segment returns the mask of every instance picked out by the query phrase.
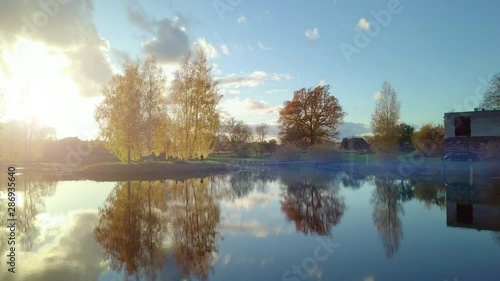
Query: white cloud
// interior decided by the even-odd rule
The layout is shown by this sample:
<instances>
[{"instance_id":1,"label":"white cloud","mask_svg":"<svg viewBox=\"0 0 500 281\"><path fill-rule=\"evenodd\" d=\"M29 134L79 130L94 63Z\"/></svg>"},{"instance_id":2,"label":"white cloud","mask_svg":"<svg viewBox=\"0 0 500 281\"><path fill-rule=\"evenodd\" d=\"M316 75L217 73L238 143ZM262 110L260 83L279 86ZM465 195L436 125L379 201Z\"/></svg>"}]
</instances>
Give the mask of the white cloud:
<instances>
[{"instance_id":1,"label":"white cloud","mask_svg":"<svg viewBox=\"0 0 500 281\"><path fill-rule=\"evenodd\" d=\"M260 49L269 51L273 50L273 48L266 46L260 41L258 42L258 46Z\"/></svg>"},{"instance_id":2,"label":"white cloud","mask_svg":"<svg viewBox=\"0 0 500 281\"><path fill-rule=\"evenodd\" d=\"M374 100L379 100L383 99L383 93L379 91L380 92L376 92L373 97Z\"/></svg>"},{"instance_id":3,"label":"white cloud","mask_svg":"<svg viewBox=\"0 0 500 281\"><path fill-rule=\"evenodd\" d=\"M274 90L270 90L266 91L266 94L271 94L280 93L287 92L291 92L290 90L284 89L272 89Z\"/></svg>"},{"instance_id":4,"label":"white cloud","mask_svg":"<svg viewBox=\"0 0 500 281\"><path fill-rule=\"evenodd\" d=\"M318 84L319 86L323 86L326 85L326 84L325 80L321 79Z\"/></svg>"},{"instance_id":5,"label":"white cloud","mask_svg":"<svg viewBox=\"0 0 500 281\"><path fill-rule=\"evenodd\" d=\"M220 87L231 87L235 88L244 87L255 87L264 84L265 81L269 80L276 81L280 81L283 79L288 80L292 79L291 75L287 73L268 73L264 71L255 71L251 73L246 75L241 75L231 74L223 78L218 79Z\"/></svg>"},{"instance_id":6,"label":"white cloud","mask_svg":"<svg viewBox=\"0 0 500 281\"><path fill-rule=\"evenodd\" d=\"M270 120L277 120L279 111L282 106L273 106L262 100L255 100L248 98L242 99L239 97L235 97L233 98L225 99L220 103L219 108L222 111L227 115L251 124L262 123L268 122Z\"/></svg>"},{"instance_id":7,"label":"white cloud","mask_svg":"<svg viewBox=\"0 0 500 281\"><path fill-rule=\"evenodd\" d=\"M369 21L364 18L361 18L358 22L357 27L362 30L366 31L370 29L370 25L371 25Z\"/></svg>"},{"instance_id":8,"label":"white cloud","mask_svg":"<svg viewBox=\"0 0 500 281\"><path fill-rule=\"evenodd\" d=\"M246 23L247 20L245 16L240 16L239 18L238 16L237 23L240 24Z\"/></svg>"},{"instance_id":9,"label":"white cloud","mask_svg":"<svg viewBox=\"0 0 500 281\"><path fill-rule=\"evenodd\" d=\"M78 88L80 96L95 96L99 95L103 83L107 83L113 74L113 67L107 54L110 49L109 42L99 34L93 20L94 7L92 1L70 1L64 4L57 4L57 9L49 18L37 1L0 1L0 51L12 51L21 42L39 43L44 45L67 59L67 72ZM0 72L10 73L12 69L7 69L4 61L0 57ZM32 65L16 65L17 69L24 67L27 72ZM45 20L35 15L43 15L47 16ZM38 64L34 60L31 64Z\"/></svg>"},{"instance_id":10,"label":"white cloud","mask_svg":"<svg viewBox=\"0 0 500 281\"><path fill-rule=\"evenodd\" d=\"M204 51L208 58L218 58L219 56L217 51L215 47L209 43L207 42L205 38L200 38L196 40L195 45L202 49Z\"/></svg>"},{"instance_id":11,"label":"white cloud","mask_svg":"<svg viewBox=\"0 0 500 281\"><path fill-rule=\"evenodd\" d=\"M220 47L223 53L223 54L227 55L230 55L230 52L228 46L225 44L221 44Z\"/></svg>"},{"instance_id":12,"label":"white cloud","mask_svg":"<svg viewBox=\"0 0 500 281\"><path fill-rule=\"evenodd\" d=\"M319 33L319 29L317 28L312 28L314 29L310 29L305 32L305 35L309 40L314 41L318 40L320 37Z\"/></svg>"}]
</instances>

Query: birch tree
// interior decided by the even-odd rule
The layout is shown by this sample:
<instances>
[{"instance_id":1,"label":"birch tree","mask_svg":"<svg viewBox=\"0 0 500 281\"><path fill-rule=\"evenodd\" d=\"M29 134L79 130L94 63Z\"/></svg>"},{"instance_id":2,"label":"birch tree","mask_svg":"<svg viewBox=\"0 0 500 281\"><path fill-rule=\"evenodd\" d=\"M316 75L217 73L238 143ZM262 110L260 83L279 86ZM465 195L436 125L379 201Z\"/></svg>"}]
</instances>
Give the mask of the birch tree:
<instances>
[{"instance_id":1,"label":"birch tree","mask_svg":"<svg viewBox=\"0 0 500 281\"><path fill-rule=\"evenodd\" d=\"M220 122L217 107L218 103L223 96L218 93L217 84L214 80L211 72L212 66L208 64L206 56L202 50L198 50L194 56L190 54L185 57L182 62L180 68L175 74L175 78L172 85L171 102L172 126L171 134L172 138L172 143L169 151L169 155L181 159L189 159L198 158L202 155L207 156L211 151L214 138L218 131Z\"/></svg>"},{"instance_id":2,"label":"birch tree","mask_svg":"<svg viewBox=\"0 0 500 281\"><path fill-rule=\"evenodd\" d=\"M392 157L399 152L399 127L398 122L400 114L400 102L398 101L396 92L392 86L388 82L384 82L382 86L382 91L379 99L376 105L375 110L372 116L371 126L374 137L373 148L380 157Z\"/></svg>"},{"instance_id":3,"label":"birch tree","mask_svg":"<svg viewBox=\"0 0 500 281\"><path fill-rule=\"evenodd\" d=\"M121 160L129 162L141 159L140 141L141 125L143 125L141 108L143 80L140 71L140 64L137 62L125 65L124 75L118 74L114 76L109 84L103 91L104 101L96 108L95 117L100 129L100 136L105 140L107 148L116 156Z\"/></svg>"}]
</instances>

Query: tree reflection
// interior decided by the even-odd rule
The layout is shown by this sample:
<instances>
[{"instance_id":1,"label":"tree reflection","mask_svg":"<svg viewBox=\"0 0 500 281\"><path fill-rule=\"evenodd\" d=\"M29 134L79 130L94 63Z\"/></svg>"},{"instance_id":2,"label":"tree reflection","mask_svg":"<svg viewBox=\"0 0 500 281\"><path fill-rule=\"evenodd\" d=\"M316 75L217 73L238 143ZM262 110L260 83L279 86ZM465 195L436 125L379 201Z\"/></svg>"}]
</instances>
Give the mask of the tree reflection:
<instances>
[{"instance_id":1,"label":"tree reflection","mask_svg":"<svg viewBox=\"0 0 500 281\"><path fill-rule=\"evenodd\" d=\"M208 188L208 180L201 180L191 179L181 182L175 182L171 183L169 196L170 208L169 214L172 220L175 256L177 263L186 277L193 275L202 280L208 280L208 273L215 261L215 255L218 251L218 243L221 236L217 227L220 221L220 209L217 203L211 195Z\"/></svg>"},{"instance_id":2,"label":"tree reflection","mask_svg":"<svg viewBox=\"0 0 500 281\"><path fill-rule=\"evenodd\" d=\"M416 199L425 203L426 207L429 208L434 205L443 210L446 206L446 188L441 182L425 181L419 181L414 183L413 189L414 195Z\"/></svg>"},{"instance_id":3,"label":"tree reflection","mask_svg":"<svg viewBox=\"0 0 500 281\"><path fill-rule=\"evenodd\" d=\"M113 269L119 270L124 266L128 274L132 275L140 269L150 276L166 259L166 251L162 247L162 242L167 233L167 227L166 200L160 200L162 189L161 182L126 182L117 184L102 207L99 208L99 220L94 232L97 241L102 245L105 258L118 261L112 264Z\"/></svg>"},{"instance_id":4,"label":"tree reflection","mask_svg":"<svg viewBox=\"0 0 500 281\"><path fill-rule=\"evenodd\" d=\"M99 211L99 220L94 232L97 241L102 245L104 252L104 258L110 260L112 269L119 271L124 269L129 276L146 276L151 280L157 280L159 272L167 262L167 253L172 251L177 266L182 272L185 278L192 276L201 279L207 279L209 270L215 261L215 254L218 249L218 241L220 237L217 227L220 220L220 209L216 202L211 195L208 186L210 179L192 179L184 181L128 182L117 184Z\"/></svg>"},{"instance_id":5,"label":"tree reflection","mask_svg":"<svg viewBox=\"0 0 500 281\"><path fill-rule=\"evenodd\" d=\"M55 191L56 182L50 181L46 181L42 178L36 177L29 174L16 175L16 200L15 215L17 220L16 223L16 230L17 234L16 241L17 249L24 251L32 251L33 243L38 236L39 233L36 224L36 218L39 214L44 212L45 205L44 202L45 197L54 195ZM6 223L8 218L7 202L1 204L5 206L0 215L0 219ZM2 238L7 237L8 233L6 228L0 229L2 241L8 241ZM1 243L0 250L1 252L7 248L7 243ZM6 187L4 191L8 191Z\"/></svg>"},{"instance_id":6,"label":"tree reflection","mask_svg":"<svg viewBox=\"0 0 500 281\"><path fill-rule=\"evenodd\" d=\"M344 213L345 207L344 198L339 196L339 191L333 180L327 176L319 177L319 175L315 176L311 174L300 175L287 173L281 177L282 181L286 186L282 194L281 209L288 221L294 221L297 231L302 232L306 234L313 233L320 235L331 236L331 228L339 223Z\"/></svg>"},{"instance_id":7,"label":"tree reflection","mask_svg":"<svg viewBox=\"0 0 500 281\"><path fill-rule=\"evenodd\" d=\"M371 175L365 174L359 172L355 172L351 171L346 171L341 173L340 175L340 179L342 183L343 186L346 187L354 189L358 189L367 181L371 179Z\"/></svg>"},{"instance_id":8,"label":"tree reflection","mask_svg":"<svg viewBox=\"0 0 500 281\"><path fill-rule=\"evenodd\" d=\"M403 233L402 224L400 214L404 214L404 210L401 201L400 187L397 181L385 178L376 178L375 183L376 187L373 195L372 202L374 205L373 216L373 220L383 244L388 259L392 258L394 254L398 251Z\"/></svg>"}]
</instances>

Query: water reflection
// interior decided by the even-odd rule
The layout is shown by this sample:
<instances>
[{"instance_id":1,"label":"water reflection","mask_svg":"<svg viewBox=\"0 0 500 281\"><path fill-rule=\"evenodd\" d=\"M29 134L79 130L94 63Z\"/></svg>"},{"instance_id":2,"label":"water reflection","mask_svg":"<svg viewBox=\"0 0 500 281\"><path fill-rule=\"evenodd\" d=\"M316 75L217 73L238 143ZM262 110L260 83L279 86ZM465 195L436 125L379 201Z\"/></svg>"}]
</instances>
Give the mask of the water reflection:
<instances>
[{"instance_id":1,"label":"water reflection","mask_svg":"<svg viewBox=\"0 0 500 281\"><path fill-rule=\"evenodd\" d=\"M383 245L385 252L387 258L392 258L399 248L401 240L403 236L403 231L401 217L404 213L401 197L401 186L399 181L382 177L377 177L375 180L375 188L372 199L373 209L373 220Z\"/></svg>"},{"instance_id":2,"label":"water reflection","mask_svg":"<svg viewBox=\"0 0 500 281\"><path fill-rule=\"evenodd\" d=\"M335 177L328 174L318 175L299 173L284 173L280 178L285 187L282 193L281 205L281 209L288 221L294 222L297 231L307 234L313 233L324 236L330 236L332 227L339 223L344 213L346 206L343 197L339 196L339 188L335 181Z\"/></svg>"},{"instance_id":3,"label":"water reflection","mask_svg":"<svg viewBox=\"0 0 500 281\"><path fill-rule=\"evenodd\" d=\"M17 231L16 243L17 249L21 251L32 251L34 240L38 237L39 231L36 222L36 218L39 214L44 212L44 198L51 196L55 193L56 182L45 181L41 178L26 174L21 174L16 176L16 202L15 215L17 220L16 223L16 233ZM8 218L8 213L6 208L7 204L2 202L2 210L0 213L0 219L2 222L6 222ZM7 241L7 231L3 226L0 231L1 241ZM0 251L5 251L7 248L7 243L0 243ZM1 190L7 190L6 187Z\"/></svg>"},{"instance_id":4,"label":"water reflection","mask_svg":"<svg viewBox=\"0 0 500 281\"><path fill-rule=\"evenodd\" d=\"M127 182L117 184L103 206L99 208L99 220L94 232L96 240L102 245L104 252L104 258L110 260L112 269L119 271L125 270L130 276L146 276L151 280L155 280L162 267L167 261L167 252L172 252L177 266L185 278L192 276L206 281L209 272L215 260L220 236L217 226L220 220L220 210L218 204L210 194L208 187L210 179L191 179L183 181Z\"/></svg>"},{"instance_id":5,"label":"water reflection","mask_svg":"<svg viewBox=\"0 0 500 281\"><path fill-rule=\"evenodd\" d=\"M342 246L318 265L325 280L364 280L353 272L363 271L382 280L399 280L387 269L395 265L408 271L415 270L414 264L404 261L409 257L423 263L422 268L445 268L448 263L462 264L463 268L450 270L443 274L463 275L477 268L477 264L463 262L467 257L456 255L455 245L462 245L486 268L499 259L500 239L500 186L498 182L476 181L474 185L433 181L391 179L354 171L280 170L248 171L206 178L181 181L134 181L109 184L104 192L92 199L93 204L75 205L69 214L67 205L60 209L57 202L47 199L54 194L64 200L74 191L72 183L57 185L53 182L42 182L32 176L19 176L19 215L22 219L18 237L24 251L30 251L23 258L23 270L15 280L68 280L72 279L108 281L125 280L279 280L283 273L312 255L317 244L316 236L328 236ZM83 182L77 197L87 192L94 182ZM477 273L477 280L492 280L488 274L496 270L485 270L485 274ZM419 272L407 280L429 280L429 276ZM45 229L44 222L57 218L49 228ZM8 275L0 272L0 280L10 280ZM437 270L432 277L443 280ZM34 264L34 270L26 270L28 264ZM429 257L429 252L437 253L435 258ZM0 212L1 219L6 219L5 212Z\"/></svg>"},{"instance_id":6,"label":"water reflection","mask_svg":"<svg viewBox=\"0 0 500 281\"><path fill-rule=\"evenodd\" d=\"M471 186L465 186L458 184L447 184L446 189L446 222L448 227L474 229L480 231L491 231L493 240L500 246L500 184L497 182L488 182L483 184L478 184Z\"/></svg>"}]
</instances>

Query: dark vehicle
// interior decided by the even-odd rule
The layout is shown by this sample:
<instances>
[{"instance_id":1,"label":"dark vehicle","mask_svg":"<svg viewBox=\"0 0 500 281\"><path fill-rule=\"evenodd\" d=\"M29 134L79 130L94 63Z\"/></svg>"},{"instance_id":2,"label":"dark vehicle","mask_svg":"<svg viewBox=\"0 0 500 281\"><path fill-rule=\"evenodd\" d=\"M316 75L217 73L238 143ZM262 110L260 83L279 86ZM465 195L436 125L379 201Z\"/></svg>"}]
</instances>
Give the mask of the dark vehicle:
<instances>
[{"instance_id":1,"label":"dark vehicle","mask_svg":"<svg viewBox=\"0 0 500 281\"><path fill-rule=\"evenodd\" d=\"M470 162L475 161L479 161L479 157L473 153L468 151L461 151L457 152L451 152L444 156L444 160L449 161L466 161Z\"/></svg>"}]
</instances>

